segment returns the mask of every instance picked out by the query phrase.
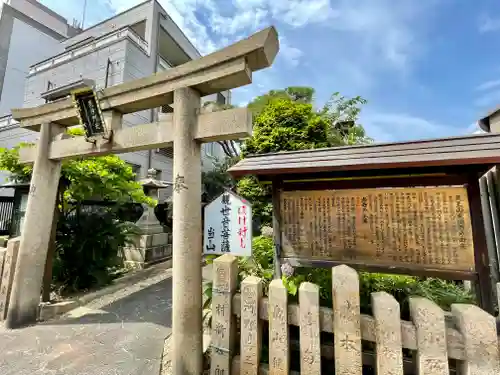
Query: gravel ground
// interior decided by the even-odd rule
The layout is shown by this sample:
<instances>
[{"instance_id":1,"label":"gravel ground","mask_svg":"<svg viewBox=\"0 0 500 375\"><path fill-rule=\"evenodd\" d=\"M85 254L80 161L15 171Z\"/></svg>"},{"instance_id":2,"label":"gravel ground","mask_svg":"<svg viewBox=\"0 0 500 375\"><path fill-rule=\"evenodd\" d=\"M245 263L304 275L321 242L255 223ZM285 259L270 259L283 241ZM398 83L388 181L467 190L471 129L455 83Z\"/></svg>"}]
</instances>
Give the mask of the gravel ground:
<instances>
[{"instance_id":1,"label":"gravel ground","mask_svg":"<svg viewBox=\"0 0 500 375\"><path fill-rule=\"evenodd\" d=\"M96 299L86 305L73 310L57 319L19 330L0 329L0 375L144 375L159 374L165 337L170 334L172 298L171 270L164 270L145 280L132 282L118 291Z\"/></svg>"},{"instance_id":2,"label":"gravel ground","mask_svg":"<svg viewBox=\"0 0 500 375\"><path fill-rule=\"evenodd\" d=\"M19 330L7 330L2 326L0 330L0 375L151 375L171 373L169 350L170 344L172 296L171 270L158 267L148 278L142 280L132 279L124 284L122 289L96 298L85 305L77 308L56 319ZM204 266L203 271L204 282L211 278L211 266Z\"/></svg>"},{"instance_id":3,"label":"gravel ground","mask_svg":"<svg viewBox=\"0 0 500 375\"><path fill-rule=\"evenodd\" d=\"M170 352L172 338L171 334L164 340L164 347L162 357L162 361L160 375L172 375L172 365L171 361ZM212 279L212 265L205 265L202 270L202 275L204 284L208 281ZM206 341L210 335L210 330L208 326L204 326L204 350L206 346ZM208 374L211 372L205 368L204 374ZM208 360L205 356L205 365ZM203 301L205 301L205 297Z\"/></svg>"}]
</instances>

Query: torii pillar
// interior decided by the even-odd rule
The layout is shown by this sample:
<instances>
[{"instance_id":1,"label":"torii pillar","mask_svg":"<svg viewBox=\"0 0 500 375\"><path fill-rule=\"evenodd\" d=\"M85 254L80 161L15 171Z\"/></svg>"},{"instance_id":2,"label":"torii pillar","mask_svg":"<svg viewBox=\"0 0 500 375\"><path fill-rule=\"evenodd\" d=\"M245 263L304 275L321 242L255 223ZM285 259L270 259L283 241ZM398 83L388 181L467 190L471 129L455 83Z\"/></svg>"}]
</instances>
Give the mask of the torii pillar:
<instances>
[{"instance_id":1,"label":"torii pillar","mask_svg":"<svg viewBox=\"0 0 500 375\"><path fill-rule=\"evenodd\" d=\"M172 327L173 343L171 347L173 352L172 361L173 374L200 374L203 367L203 355L193 355L193 353L202 353L202 316L200 312L202 308L202 275L201 262L202 258L201 225L201 144L194 139L194 131L200 106L200 94L194 90L187 87L174 91L174 108L173 123L174 127L173 204L173 240L172 244L173 260L173 277L172 288L173 298Z\"/></svg>"},{"instance_id":2,"label":"torii pillar","mask_svg":"<svg viewBox=\"0 0 500 375\"><path fill-rule=\"evenodd\" d=\"M244 138L251 135L252 115L246 107L206 113L200 110L200 97L250 84L252 72L269 67L273 62L279 48L277 31L271 27L212 54L160 73L99 91L99 106L106 127L114 132L89 144L83 137L69 138L62 135L54 138L51 130L79 124L80 120L73 102L68 98L34 108L13 109L12 114L22 127L41 132L37 147L20 150L21 163L35 163L20 247L6 324L8 328L17 328L36 321L44 270L60 171L61 159L128 152L173 146L174 152L173 185L173 331L172 362L174 375L199 375L202 371L202 285L201 264L202 252L201 233L201 143ZM122 128L122 115L174 103L174 112L161 121Z\"/></svg>"}]
</instances>

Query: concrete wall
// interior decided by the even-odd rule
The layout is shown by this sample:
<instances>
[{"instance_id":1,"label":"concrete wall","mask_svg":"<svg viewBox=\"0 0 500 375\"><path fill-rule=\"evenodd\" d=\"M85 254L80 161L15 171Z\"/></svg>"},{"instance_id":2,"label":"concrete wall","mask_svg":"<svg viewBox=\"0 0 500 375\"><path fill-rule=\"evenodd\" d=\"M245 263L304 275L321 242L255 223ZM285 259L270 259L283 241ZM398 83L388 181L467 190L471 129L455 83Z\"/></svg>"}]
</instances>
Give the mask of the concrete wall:
<instances>
[{"instance_id":1,"label":"concrete wall","mask_svg":"<svg viewBox=\"0 0 500 375\"><path fill-rule=\"evenodd\" d=\"M60 50L60 43L56 40L33 27L17 19L13 19L13 24L4 77L3 86L0 98L0 116L9 114L11 109L15 107L22 107L24 99L24 90L27 73L30 65L41 59L44 59L59 52Z\"/></svg>"},{"instance_id":2,"label":"concrete wall","mask_svg":"<svg viewBox=\"0 0 500 375\"><path fill-rule=\"evenodd\" d=\"M63 42L64 47L70 47L75 44L83 41L91 37L97 38L126 26L129 26L149 18L153 13L153 1L149 1L138 5L128 10L102 22L88 28L74 37L68 39ZM145 37L144 39L149 42L152 38L153 26L151 22L146 23Z\"/></svg>"},{"instance_id":3,"label":"concrete wall","mask_svg":"<svg viewBox=\"0 0 500 375\"><path fill-rule=\"evenodd\" d=\"M8 7L0 2L0 104L4 79L6 69L7 65L10 45L11 36L14 19L10 13Z\"/></svg>"},{"instance_id":4,"label":"concrete wall","mask_svg":"<svg viewBox=\"0 0 500 375\"><path fill-rule=\"evenodd\" d=\"M158 12L162 15L160 19L160 24L172 37L187 55L192 59L196 59L202 56L182 31L175 23L170 17L160 4L156 3L155 7Z\"/></svg>"},{"instance_id":5,"label":"concrete wall","mask_svg":"<svg viewBox=\"0 0 500 375\"><path fill-rule=\"evenodd\" d=\"M8 0L7 2L11 7L28 16L37 22L55 31L64 37L68 36L68 24L66 19L35 0Z\"/></svg>"},{"instance_id":6,"label":"concrete wall","mask_svg":"<svg viewBox=\"0 0 500 375\"><path fill-rule=\"evenodd\" d=\"M109 57L111 62L107 85L111 86L121 83L122 79L125 60L126 47L128 40L124 39L109 46L94 50L90 53L74 59L68 62L29 76L26 83L24 106L27 107L35 106L45 103L40 94L47 91L49 82L52 88L61 86L77 80L83 78L91 79L95 81L97 89L103 88L105 84L107 62Z\"/></svg>"},{"instance_id":7,"label":"concrete wall","mask_svg":"<svg viewBox=\"0 0 500 375\"><path fill-rule=\"evenodd\" d=\"M104 88L107 62L109 57L112 61L108 78L108 86L114 85L150 75L157 70L158 32L161 23L169 19L162 7L153 1L138 6L86 30L82 33L59 44L60 49L85 40L91 37L97 38L122 27L146 20L146 40L148 44L149 54L127 38L103 48L96 49L86 55L75 58L60 65L39 72L28 77L26 83L24 93L24 107L30 107L45 103L40 94L46 91L50 82L52 88L67 84L82 78L91 79L95 81L97 89ZM152 149L150 159L148 151L137 152L120 155L125 161L140 167L139 177L146 177L147 169L151 167L161 171L160 179L167 181L173 181L172 169L173 165L172 159ZM39 134L18 128L0 131L0 146L10 148L22 141L35 141ZM224 155L220 146L216 143L212 145L204 145L202 151L202 164L204 171L213 167L212 157L223 159ZM132 126L156 120L156 113L150 110L124 115L124 126ZM180 39L180 44L186 48L188 54L194 58L199 56L187 39L174 23L166 25L174 37ZM162 200L172 193L170 189L164 189L162 193ZM216 101L215 94L203 100ZM0 172L0 180L5 179Z\"/></svg>"},{"instance_id":8,"label":"concrete wall","mask_svg":"<svg viewBox=\"0 0 500 375\"><path fill-rule=\"evenodd\" d=\"M0 116L8 114L11 107L17 107L22 106L23 100L24 81L31 64L63 51L59 41L67 36L68 26L64 18L34 0L11 0L7 1L0 1Z\"/></svg>"},{"instance_id":9,"label":"concrete wall","mask_svg":"<svg viewBox=\"0 0 500 375\"><path fill-rule=\"evenodd\" d=\"M95 50L91 53L73 60L66 64L63 64L30 76L26 79L26 83L24 93L24 107L38 106L44 103L44 99L41 98L41 94L46 91L50 81L54 88L77 80L81 77L95 80L97 88L104 88L106 72L106 66L108 57L112 60L109 77L109 85L113 85L121 83L123 79L123 68L125 64L125 59L127 40L123 40L110 46ZM16 127L0 131L0 147L11 148L21 142L32 142L36 141L39 133ZM6 182L7 174L0 171L0 183ZM9 192L5 189L0 189L0 195L4 195Z\"/></svg>"}]
</instances>

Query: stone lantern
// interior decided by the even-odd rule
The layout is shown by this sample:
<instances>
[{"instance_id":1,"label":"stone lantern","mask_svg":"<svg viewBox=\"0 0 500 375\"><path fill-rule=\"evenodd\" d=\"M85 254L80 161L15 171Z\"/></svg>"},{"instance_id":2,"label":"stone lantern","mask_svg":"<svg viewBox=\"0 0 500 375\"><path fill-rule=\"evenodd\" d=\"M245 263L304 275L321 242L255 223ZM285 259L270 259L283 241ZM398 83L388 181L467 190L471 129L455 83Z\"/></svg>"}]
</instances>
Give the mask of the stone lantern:
<instances>
[{"instance_id":1,"label":"stone lantern","mask_svg":"<svg viewBox=\"0 0 500 375\"><path fill-rule=\"evenodd\" d=\"M151 264L171 259L172 254L171 237L170 233L165 233L164 228L157 218L154 212L154 207L143 204L144 211L142 215L136 223L142 232L135 241L134 245L124 248L125 266L132 268L144 268ZM155 179L157 171L149 168L147 178L139 181L143 187L145 194L149 197L156 200L159 196L159 190L166 188L173 184Z\"/></svg>"}]
</instances>

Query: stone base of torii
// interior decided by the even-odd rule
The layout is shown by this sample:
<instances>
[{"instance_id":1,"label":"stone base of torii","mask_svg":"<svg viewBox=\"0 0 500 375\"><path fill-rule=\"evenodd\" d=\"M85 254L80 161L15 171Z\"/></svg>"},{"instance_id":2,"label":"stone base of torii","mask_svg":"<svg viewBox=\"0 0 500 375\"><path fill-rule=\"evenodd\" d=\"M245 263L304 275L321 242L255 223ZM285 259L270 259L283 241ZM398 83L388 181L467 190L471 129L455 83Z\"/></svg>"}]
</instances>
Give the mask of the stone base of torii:
<instances>
[{"instance_id":1,"label":"stone base of torii","mask_svg":"<svg viewBox=\"0 0 500 375\"><path fill-rule=\"evenodd\" d=\"M62 160L67 158L129 152L157 148L174 147L173 230L173 329L172 362L174 375L200 374L202 370L202 286L201 263L202 252L201 235L201 170L200 153L201 143L243 138L251 135L252 117L246 107L208 113L200 112L200 97L231 89L251 83L252 72L270 67L279 49L278 36L274 28L270 27L230 46L199 59L151 76L104 89L98 94L99 104L108 133L91 144L81 137L71 138L65 134L65 127L80 124L77 110L70 98L32 108L12 109L13 118L20 122L21 127L41 132L37 146L21 150L21 162L34 164L18 259L6 322L7 328L17 328L36 322L45 263L47 254ZM174 112L161 121L132 127L122 127L122 115L173 103Z\"/></svg>"}]
</instances>

